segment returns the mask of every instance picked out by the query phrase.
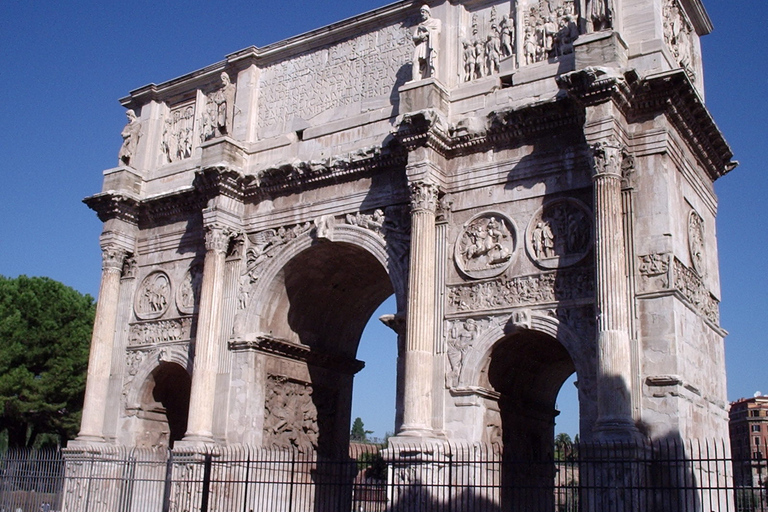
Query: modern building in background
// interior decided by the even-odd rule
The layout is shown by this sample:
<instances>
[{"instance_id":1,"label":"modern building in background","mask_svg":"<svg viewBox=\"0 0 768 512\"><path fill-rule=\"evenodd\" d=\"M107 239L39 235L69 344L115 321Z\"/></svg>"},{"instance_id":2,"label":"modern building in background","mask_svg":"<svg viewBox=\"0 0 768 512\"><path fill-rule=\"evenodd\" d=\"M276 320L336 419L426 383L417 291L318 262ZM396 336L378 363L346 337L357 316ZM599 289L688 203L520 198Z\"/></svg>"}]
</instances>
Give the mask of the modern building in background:
<instances>
[{"instance_id":1,"label":"modern building in background","mask_svg":"<svg viewBox=\"0 0 768 512\"><path fill-rule=\"evenodd\" d=\"M768 396L763 396L758 392L753 398L743 398L731 403L729 415L729 428L734 470L734 480L738 485L753 486L760 486L768 483Z\"/></svg>"}]
</instances>

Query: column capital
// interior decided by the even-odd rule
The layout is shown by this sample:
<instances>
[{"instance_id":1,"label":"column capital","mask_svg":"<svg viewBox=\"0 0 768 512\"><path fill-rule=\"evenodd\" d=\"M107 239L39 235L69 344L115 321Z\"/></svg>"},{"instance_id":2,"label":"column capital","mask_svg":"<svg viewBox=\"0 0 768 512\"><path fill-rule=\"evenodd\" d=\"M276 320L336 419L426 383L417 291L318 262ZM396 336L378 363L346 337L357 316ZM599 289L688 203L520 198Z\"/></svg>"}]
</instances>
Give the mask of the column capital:
<instances>
[{"instance_id":1,"label":"column capital","mask_svg":"<svg viewBox=\"0 0 768 512\"><path fill-rule=\"evenodd\" d=\"M230 227L216 224L205 226L205 246L207 251L212 251L217 253L226 254L231 240L233 238L238 234L237 231Z\"/></svg>"},{"instance_id":2,"label":"column capital","mask_svg":"<svg viewBox=\"0 0 768 512\"><path fill-rule=\"evenodd\" d=\"M421 211L435 213L437 209L437 204L439 189L437 185L430 181L424 180L409 183L411 195L411 206L412 212L417 212Z\"/></svg>"},{"instance_id":3,"label":"column capital","mask_svg":"<svg viewBox=\"0 0 768 512\"><path fill-rule=\"evenodd\" d=\"M122 273L124 262L129 253L123 248L115 244L106 244L102 246L102 271Z\"/></svg>"},{"instance_id":4,"label":"column capital","mask_svg":"<svg viewBox=\"0 0 768 512\"><path fill-rule=\"evenodd\" d=\"M631 159L626 147L618 141L615 137L612 136L606 139L598 141L590 146L592 154L592 163L593 179L600 177L605 177L622 178L625 170L629 165L631 168Z\"/></svg>"}]
</instances>

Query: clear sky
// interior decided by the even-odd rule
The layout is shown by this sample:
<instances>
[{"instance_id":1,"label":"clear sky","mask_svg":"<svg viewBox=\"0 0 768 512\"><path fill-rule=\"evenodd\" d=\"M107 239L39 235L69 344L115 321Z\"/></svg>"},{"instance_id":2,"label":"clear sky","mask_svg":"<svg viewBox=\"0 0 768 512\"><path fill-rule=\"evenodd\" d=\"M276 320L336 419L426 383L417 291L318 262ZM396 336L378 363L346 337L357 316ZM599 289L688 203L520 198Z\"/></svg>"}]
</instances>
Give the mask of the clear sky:
<instances>
[{"instance_id":1,"label":"clear sky","mask_svg":"<svg viewBox=\"0 0 768 512\"><path fill-rule=\"evenodd\" d=\"M98 293L101 261L98 239L102 223L80 200L101 190L102 170L116 166L125 114L117 99L144 85L166 81L223 59L228 54L252 45L262 46L387 4L380 0L181 1L177 2L88 0L52 1L10 1L0 2L0 76L7 87L0 111L0 275L48 276L94 296ZM767 392L768 286L765 264L768 241L768 178L763 168L768 160L767 118L768 60L764 46L766 0L704 0L716 30L702 39L707 105L742 165L715 184L720 201L718 228L722 290L721 323L731 333L726 340L729 400L752 395L757 389ZM371 325L373 332L364 340L359 357L369 362L359 377L357 388L365 398L355 397L355 412L378 437L393 429L394 343L385 330ZM574 433L576 427L563 424L562 430ZM567 411L568 403L561 396L560 406ZM377 369L378 361L390 366Z\"/></svg>"}]
</instances>

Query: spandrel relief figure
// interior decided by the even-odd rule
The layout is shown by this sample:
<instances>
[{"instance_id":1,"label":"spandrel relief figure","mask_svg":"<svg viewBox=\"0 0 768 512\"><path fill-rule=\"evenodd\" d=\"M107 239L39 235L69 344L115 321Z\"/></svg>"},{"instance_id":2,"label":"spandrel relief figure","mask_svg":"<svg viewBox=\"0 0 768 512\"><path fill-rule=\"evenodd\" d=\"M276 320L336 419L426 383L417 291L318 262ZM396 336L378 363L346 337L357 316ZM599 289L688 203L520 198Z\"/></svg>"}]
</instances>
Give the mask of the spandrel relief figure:
<instances>
[{"instance_id":1,"label":"spandrel relief figure","mask_svg":"<svg viewBox=\"0 0 768 512\"><path fill-rule=\"evenodd\" d=\"M478 327L476 321L470 318L463 322L459 321L455 321L450 329L446 346L446 354L450 367L450 371L446 373L446 388L452 388L458 387L461 383L462 372L467 352L471 349L476 337L478 333Z\"/></svg>"},{"instance_id":2,"label":"spandrel relief figure","mask_svg":"<svg viewBox=\"0 0 768 512\"><path fill-rule=\"evenodd\" d=\"M436 71L438 55L438 40L441 28L441 21L431 17L431 12L429 7L425 5L420 8L421 21L414 32L413 39L415 46L412 68L412 80L419 80L436 76Z\"/></svg>"},{"instance_id":3,"label":"spandrel relief figure","mask_svg":"<svg viewBox=\"0 0 768 512\"><path fill-rule=\"evenodd\" d=\"M123 139L123 143L120 149L118 157L119 163L125 165L129 165L135 154L140 136L141 130L141 125L133 110L130 109L126 111L126 115L128 122L121 132L121 136Z\"/></svg>"}]
</instances>

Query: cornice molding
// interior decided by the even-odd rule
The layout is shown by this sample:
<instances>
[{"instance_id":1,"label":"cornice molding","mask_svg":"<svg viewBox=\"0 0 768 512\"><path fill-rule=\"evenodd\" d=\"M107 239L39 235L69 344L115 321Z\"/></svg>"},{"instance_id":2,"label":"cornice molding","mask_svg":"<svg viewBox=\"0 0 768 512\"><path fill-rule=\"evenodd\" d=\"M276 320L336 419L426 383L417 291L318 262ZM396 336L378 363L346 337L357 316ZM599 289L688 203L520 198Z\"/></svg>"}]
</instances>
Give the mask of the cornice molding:
<instances>
[{"instance_id":1,"label":"cornice molding","mask_svg":"<svg viewBox=\"0 0 768 512\"><path fill-rule=\"evenodd\" d=\"M95 211L102 222L106 222L110 220L117 219L134 225L138 223L139 215L140 200L136 197L132 195L113 191L106 191L83 199L83 202L90 208Z\"/></svg>"},{"instance_id":2,"label":"cornice molding","mask_svg":"<svg viewBox=\"0 0 768 512\"><path fill-rule=\"evenodd\" d=\"M255 351L304 362L308 364L352 375L356 374L365 366L364 362L338 354L320 353L305 345L301 345L290 341L266 335L261 335L251 339L239 339L231 340L228 344L230 350L235 352L244 351Z\"/></svg>"},{"instance_id":3,"label":"cornice molding","mask_svg":"<svg viewBox=\"0 0 768 512\"><path fill-rule=\"evenodd\" d=\"M734 169L738 163L732 160L733 152L718 128L686 72L680 69L655 74L639 78L634 70L623 72L600 68L588 68L561 75L556 81L569 97L586 107L613 101L630 122L664 113L684 138L712 181L716 180Z\"/></svg>"}]
</instances>

